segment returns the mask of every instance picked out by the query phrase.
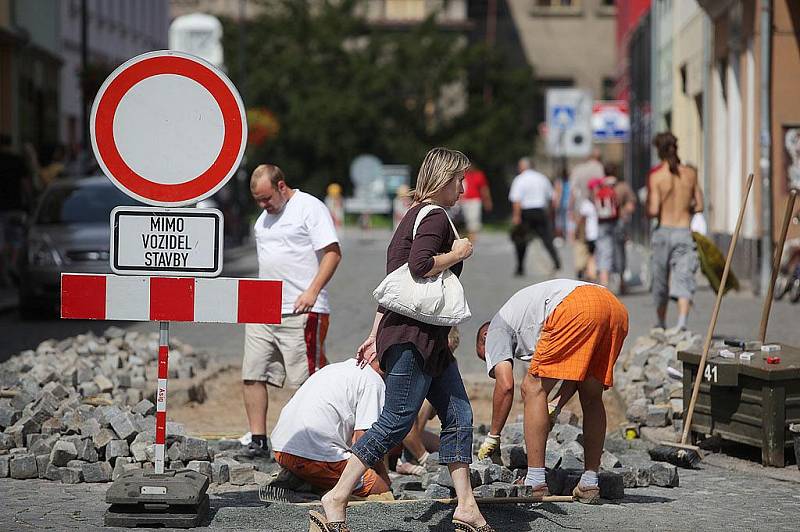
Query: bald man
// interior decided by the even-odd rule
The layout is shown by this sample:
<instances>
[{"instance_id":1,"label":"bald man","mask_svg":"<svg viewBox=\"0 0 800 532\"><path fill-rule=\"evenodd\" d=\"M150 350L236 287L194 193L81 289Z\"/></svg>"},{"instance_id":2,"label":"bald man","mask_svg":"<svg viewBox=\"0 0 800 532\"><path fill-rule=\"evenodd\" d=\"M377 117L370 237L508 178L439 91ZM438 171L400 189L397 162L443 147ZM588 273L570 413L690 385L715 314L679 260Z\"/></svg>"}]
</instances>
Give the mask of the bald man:
<instances>
[{"instance_id":1,"label":"bald man","mask_svg":"<svg viewBox=\"0 0 800 532\"><path fill-rule=\"evenodd\" d=\"M252 173L250 186L253 199L263 211L255 222L254 235L257 248L260 278L282 280L282 315L280 325L247 324L242 367L243 397L252 437L249 447L252 454L269 454L266 432L268 401L267 386L299 388L315 371L327 364L324 347L330 311L326 288L342 257L334 224L329 211L320 200L288 185L281 169L275 165L261 164Z\"/></svg>"}]
</instances>

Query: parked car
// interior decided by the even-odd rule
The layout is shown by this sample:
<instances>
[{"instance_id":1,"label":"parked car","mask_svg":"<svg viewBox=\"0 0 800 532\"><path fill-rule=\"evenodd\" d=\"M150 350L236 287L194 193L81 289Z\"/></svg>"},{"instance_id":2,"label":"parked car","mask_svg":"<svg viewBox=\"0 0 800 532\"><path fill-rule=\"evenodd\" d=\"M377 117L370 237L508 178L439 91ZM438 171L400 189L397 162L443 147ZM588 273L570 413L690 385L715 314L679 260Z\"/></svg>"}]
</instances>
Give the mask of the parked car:
<instances>
[{"instance_id":1,"label":"parked car","mask_svg":"<svg viewBox=\"0 0 800 532\"><path fill-rule=\"evenodd\" d=\"M27 227L25 240L19 260L19 311L23 320L58 315L60 304L60 276L62 272L81 273L109 273L110 211L118 205L142 205L118 189L103 175L77 179L67 179L54 182L42 195Z\"/></svg>"}]
</instances>

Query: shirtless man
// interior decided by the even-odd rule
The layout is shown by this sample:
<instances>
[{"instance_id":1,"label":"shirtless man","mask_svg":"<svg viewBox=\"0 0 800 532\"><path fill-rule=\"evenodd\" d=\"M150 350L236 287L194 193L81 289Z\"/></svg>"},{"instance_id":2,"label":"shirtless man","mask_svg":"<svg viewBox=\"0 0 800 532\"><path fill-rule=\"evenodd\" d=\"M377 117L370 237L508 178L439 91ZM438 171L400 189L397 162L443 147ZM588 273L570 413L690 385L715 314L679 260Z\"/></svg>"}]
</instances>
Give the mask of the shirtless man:
<instances>
[{"instance_id":1,"label":"shirtless man","mask_svg":"<svg viewBox=\"0 0 800 532\"><path fill-rule=\"evenodd\" d=\"M665 328L668 300L677 298L678 310L677 328L685 329L696 286L695 277L699 262L690 227L692 215L703 211L703 197L695 170L681 163L677 153L677 138L669 132L657 134L653 142L662 163L652 171L649 178L647 205L647 215L658 220L658 225L652 234L652 290L658 318L657 326Z\"/></svg>"}]
</instances>

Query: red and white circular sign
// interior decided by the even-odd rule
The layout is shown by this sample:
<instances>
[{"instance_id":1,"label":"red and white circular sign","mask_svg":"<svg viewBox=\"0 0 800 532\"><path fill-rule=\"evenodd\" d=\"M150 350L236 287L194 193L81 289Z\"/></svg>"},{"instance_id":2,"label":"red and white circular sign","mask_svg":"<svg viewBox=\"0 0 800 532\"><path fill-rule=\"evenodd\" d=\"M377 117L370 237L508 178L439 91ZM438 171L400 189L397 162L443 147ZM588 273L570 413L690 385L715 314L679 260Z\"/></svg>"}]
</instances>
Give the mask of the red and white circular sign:
<instances>
[{"instance_id":1,"label":"red and white circular sign","mask_svg":"<svg viewBox=\"0 0 800 532\"><path fill-rule=\"evenodd\" d=\"M116 69L103 83L92 106L90 125L92 148L100 167L116 186L130 196L147 204L170 207L192 204L210 196L222 187L237 170L246 146L247 132L245 110L237 90L225 74L198 57L176 51L158 51L143 54L129 60Z\"/></svg>"}]
</instances>

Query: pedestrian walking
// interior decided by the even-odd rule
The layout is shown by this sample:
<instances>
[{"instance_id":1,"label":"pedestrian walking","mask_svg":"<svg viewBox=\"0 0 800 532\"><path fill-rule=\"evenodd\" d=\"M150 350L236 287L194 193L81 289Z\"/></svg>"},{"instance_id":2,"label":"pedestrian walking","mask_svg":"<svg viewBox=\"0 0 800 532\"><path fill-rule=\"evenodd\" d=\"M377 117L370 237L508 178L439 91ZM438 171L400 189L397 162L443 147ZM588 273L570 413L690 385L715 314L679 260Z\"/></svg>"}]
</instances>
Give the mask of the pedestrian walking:
<instances>
[{"instance_id":1,"label":"pedestrian walking","mask_svg":"<svg viewBox=\"0 0 800 532\"><path fill-rule=\"evenodd\" d=\"M337 183L332 183L328 185L324 202L330 213L335 227L338 229L344 225L344 205L342 195L342 187Z\"/></svg>"},{"instance_id":2,"label":"pedestrian walking","mask_svg":"<svg viewBox=\"0 0 800 532\"><path fill-rule=\"evenodd\" d=\"M272 164L261 164L253 171L250 184L253 199L263 211L255 223L254 230L260 278L282 280L281 324L247 324L242 367L243 396L252 439L249 449L254 453L267 453L266 423L268 404L268 385L298 387L312 374L327 363L324 344L329 322L330 309L326 287L341 260L341 253L333 221L326 206L313 196L289 186L281 169Z\"/></svg>"},{"instance_id":3,"label":"pedestrian walking","mask_svg":"<svg viewBox=\"0 0 800 532\"><path fill-rule=\"evenodd\" d=\"M521 227L525 233L532 233L539 237L553 262L553 269L558 271L561 267L561 262L553 242L554 238L551 211L553 207L554 195L553 185L548 177L532 168L530 159L526 157L519 160L518 167L519 174L513 180L509 194L509 199L512 203L512 226ZM515 275L520 276L525 275L525 257L529 238L516 238L515 243L517 263Z\"/></svg>"},{"instance_id":4,"label":"pedestrian walking","mask_svg":"<svg viewBox=\"0 0 800 532\"><path fill-rule=\"evenodd\" d=\"M620 292L624 292L624 282L623 277L626 266L625 243L629 221L635 209L636 199L630 187L618 177L618 167L610 163L605 166L605 178L594 181L595 186L592 190L593 203L597 212L598 224L598 234L594 253L598 275L598 280L601 285L608 287L612 273L619 274L619 286Z\"/></svg>"},{"instance_id":5,"label":"pedestrian walking","mask_svg":"<svg viewBox=\"0 0 800 532\"><path fill-rule=\"evenodd\" d=\"M613 369L628 332L628 313L624 306L605 287L567 279L556 279L527 287L514 294L490 321L479 327L476 345L477 356L486 362L488 376L495 379L491 429L480 448L479 456L489 456L499 448L501 433L513 404L514 386L513 360L530 361L521 388L524 405L524 429L529 467L523 484L533 487L534 499L540 499L549 494L545 478L545 450L551 425L547 402L548 395L559 380L564 381L559 390L558 412L577 390L582 407L585 460L585 470L572 495L581 503L599 503L598 475L606 429L606 414L602 398L603 391L613 386Z\"/></svg>"},{"instance_id":6,"label":"pedestrian walking","mask_svg":"<svg viewBox=\"0 0 800 532\"><path fill-rule=\"evenodd\" d=\"M331 489L338 481L351 454L350 448L379 417L384 404L385 388L383 373L377 361L362 369L354 358L328 365L316 372L300 387L281 412L280 417L271 435L271 440L276 460L280 465L311 485L322 490ZM364 473L353 491L354 495L363 497L390 491L390 478L382 460Z\"/></svg>"},{"instance_id":7,"label":"pedestrian walking","mask_svg":"<svg viewBox=\"0 0 800 532\"><path fill-rule=\"evenodd\" d=\"M597 277L597 273L595 257L596 245L599 234L599 226L597 209L594 203L592 191L596 184L596 180L591 180L589 187L589 195L580 200L580 204L578 210L578 227L576 233L576 241L584 243L586 255L583 262L584 266L577 273L578 279L595 281Z\"/></svg>"},{"instance_id":8,"label":"pedestrian walking","mask_svg":"<svg viewBox=\"0 0 800 532\"><path fill-rule=\"evenodd\" d=\"M657 316L657 326L665 329L668 303L669 299L677 300L678 310L677 327L685 330L696 286L695 274L699 266L699 260L690 227L693 215L703 211L703 195L699 185L697 172L690 167L682 164L678 156L677 138L671 133L663 132L656 135L654 142L661 164L650 174L648 187L647 208L648 215L657 219L657 227L653 232L651 238L652 254L652 290Z\"/></svg>"},{"instance_id":9,"label":"pedestrian walking","mask_svg":"<svg viewBox=\"0 0 800 532\"><path fill-rule=\"evenodd\" d=\"M428 399L440 418L442 424L439 461L449 467L458 500L453 519L456 530L491 532L477 505L471 488L468 465L472 458L472 410L454 357L448 346L449 326L432 325L379 307L369 336L359 348L357 357L363 366L377 358L386 376L386 400L380 418L352 448L353 452L337 485L321 499L325 515L310 512L311 529L325 532L349 530L344 523L348 497L364 472L404 439L413 425L424 399ZM454 205L463 191L462 181L470 162L461 152L435 147L428 152L420 168L413 196L414 204L396 230L387 250L387 274L407 264L412 276L419 278L435 276L447 269L460 276L464 261L472 255L472 245L468 239L457 239L444 209L434 208L420 221L414 237L414 227L419 211L431 204L445 208Z\"/></svg>"},{"instance_id":10,"label":"pedestrian walking","mask_svg":"<svg viewBox=\"0 0 800 532\"><path fill-rule=\"evenodd\" d=\"M604 177L604 170L599 149L595 148L586 160L576 165L572 170L569 177L569 193L568 210L572 221L577 225L580 218L580 210L583 200L589 198L589 182L593 179ZM592 255L589 251L584 240L575 237L573 244L573 260L576 273L576 277L580 277L580 273L586 270L587 264Z\"/></svg>"},{"instance_id":11,"label":"pedestrian walking","mask_svg":"<svg viewBox=\"0 0 800 532\"><path fill-rule=\"evenodd\" d=\"M491 193L485 173L474 164L465 174L464 183L464 193L459 201L469 239L474 243L482 227L482 212L492 212L493 207Z\"/></svg>"}]
</instances>

